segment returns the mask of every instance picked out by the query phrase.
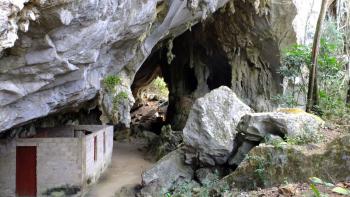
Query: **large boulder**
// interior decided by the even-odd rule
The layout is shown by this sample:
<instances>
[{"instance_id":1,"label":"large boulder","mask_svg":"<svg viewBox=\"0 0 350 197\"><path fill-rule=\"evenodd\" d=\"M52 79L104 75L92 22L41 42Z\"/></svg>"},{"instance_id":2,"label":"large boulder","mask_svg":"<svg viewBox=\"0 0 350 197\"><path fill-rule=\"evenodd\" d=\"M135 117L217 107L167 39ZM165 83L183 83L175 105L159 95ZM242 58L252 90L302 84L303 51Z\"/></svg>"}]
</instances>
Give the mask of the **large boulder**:
<instances>
[{"instance_id":1,"label":"large boulder","mask_svg":"<svg viewBox=\"0 0 350 197\"><path fill-rule=\"evenodd\" d=\"M212 91L196 101L191 109L187 123L183 131L184 142L186 149L186 163L192 163L199 162L204 165L209 165L213 166L216 164L224 164L233 148L235 135L236 135L236 127L242 116L253 111L250 107L243 103L230 88L223 86Z\"/></svg>"},{"instance_id":2,"label":"large boulder","mask_svg":"<svg viewBox=\"0 0 350 197\"><path fill-rule=\"evenodd\" d=\"M324 122L321 118L312 114L307 113L299 109L281 109L276 112L254 113L244 115L237 126L237 130L241 135L240 141L240 145L237 150L234 150L234 157L228 162L232 165L238 165L242 161L244 157L254 146L254 144L257 144L271 136L278 136L282 138L286 138L299 140L303 140L306 142L316 140L320 135L320 129Z\"/></svg>"},{"instance_id":3,"label":"large boulder","mask_svg":"<svg viewBox=\"0 0 350 197\"><path fill-rule=\"evenodd\" d=\"M141 196L161 196L167 192L171 189L184 182L189 181L193 178L194 174L193 170L192 170L191 166L186 165L184 161L184 155L181 149L178 149L168 154L160 160L150 169L142 174L142 185Z\"/></svg>"},{"instance_id":4,"label":"large boulder","mask_svg":"<svg viewBox=\"0 0 350 197\"><path fill-rule=\"evenodd\" d=\"M270 187L278 185L285 182L291 183L308 181L309 177L317 177L329 182L334 182L339 181L350 180L350 135L345 136L341 136L326 144L321 143L313 146L307 145L300 146L287 144L281 145L272 145L262 144L252 149L246 158L233 173L224 178L222 181L231 185L239 189L253 189L257 187Z\"/></svg>"},{"instance_id":5,"label":"large boulder","mask_svg":"<svg viewBox=\"0 0 350 197\"><path fill-rule=\"evenodd\" d=\"M298 109L281 109L276 112L255 113L247 114L243 116L237 127L238 131L243 133L246 135L246 139L252 141L260 141L269 134L276 135L283 137L294 137L306 134L310 134L318 132L320 128L324 123L322 119L312 114L307 113L302 110Z\"/></svg>"}]
</instances>

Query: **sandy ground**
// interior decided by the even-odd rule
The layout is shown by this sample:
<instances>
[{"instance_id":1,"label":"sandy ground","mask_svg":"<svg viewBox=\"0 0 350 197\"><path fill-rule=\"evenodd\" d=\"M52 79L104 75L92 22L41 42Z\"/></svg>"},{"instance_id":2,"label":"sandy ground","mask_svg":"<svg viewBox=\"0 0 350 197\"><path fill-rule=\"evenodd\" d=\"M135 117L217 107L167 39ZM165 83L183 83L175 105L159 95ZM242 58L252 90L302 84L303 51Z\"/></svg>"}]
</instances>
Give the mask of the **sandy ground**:
<instances>
[{"instance_id":1,"label":"sandy ground","mask_svg":"<svg viewBox=\"0 0 350 197\"><path fill-rule=\"evenodd\" d=\"M136 141L132 141L130 142L114 142L112 161L111 165L106 171L100 178L98 182L90 187L89 192L84 196L91 197L112 197L118 191L123 187L132 188L141 183L141 173L151 167L153 163L146 159L146 154L140 151L145 146L141 143Z\"/></svg>"}]
</instances>

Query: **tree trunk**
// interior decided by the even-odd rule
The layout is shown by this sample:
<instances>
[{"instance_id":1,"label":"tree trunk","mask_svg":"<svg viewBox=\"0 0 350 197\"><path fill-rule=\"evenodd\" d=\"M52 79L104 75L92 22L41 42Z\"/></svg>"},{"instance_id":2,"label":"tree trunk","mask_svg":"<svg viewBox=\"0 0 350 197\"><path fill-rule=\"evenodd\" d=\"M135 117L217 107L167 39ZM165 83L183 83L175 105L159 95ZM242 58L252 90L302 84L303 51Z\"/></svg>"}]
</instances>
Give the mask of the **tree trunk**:
<instances>
[{"instance_id":1,"label":"tree trunk","mask_svg":"<svg viewBox=\"0 0 350 197\"><path fill-rule=\"evenodd\" d=\"M350 105L350 79L348 83L348 88L346 102L347 105Z\"/></svg>"},{"instance_id":2,"label":"tree trunk","mask_svg":"<svg viewBox=\"0 0 350 197\"><path fill-rule=\"evenodd\" d=\"M322 3L320 12L318 20L314 37L312 51L312 56L311 63L312 63L309 76L308 92L307 99L306 111L309 112L316 108L316 107L319 103L319 99L317 83L317 59L319 51L319 48L321 36L322 27L324 19L325 18L328 6L331 3L327 0L322 0ZM330 2L334 2L332 0Z\"/></svg>"}]
</instances>

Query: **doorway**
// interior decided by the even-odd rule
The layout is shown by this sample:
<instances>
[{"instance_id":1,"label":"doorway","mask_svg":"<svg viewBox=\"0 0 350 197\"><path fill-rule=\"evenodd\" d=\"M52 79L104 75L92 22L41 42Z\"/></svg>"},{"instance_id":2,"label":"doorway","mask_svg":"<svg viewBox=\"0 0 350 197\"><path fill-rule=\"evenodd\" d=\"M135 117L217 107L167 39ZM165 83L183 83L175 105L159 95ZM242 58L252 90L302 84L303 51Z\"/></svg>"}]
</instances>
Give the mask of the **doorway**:
<instances>
[{"instance_id":1,"label":"doorway","mask_svg":"<svg viewBox=\"0 0 350 197\"><path fill-rule=\"evenodd\" d=\"M36 165L37 151L36 146L17 146L16 151L16 195L19 197L35 197L37 194L37 190L36 169Z\"/></svg>"}]
</instances>

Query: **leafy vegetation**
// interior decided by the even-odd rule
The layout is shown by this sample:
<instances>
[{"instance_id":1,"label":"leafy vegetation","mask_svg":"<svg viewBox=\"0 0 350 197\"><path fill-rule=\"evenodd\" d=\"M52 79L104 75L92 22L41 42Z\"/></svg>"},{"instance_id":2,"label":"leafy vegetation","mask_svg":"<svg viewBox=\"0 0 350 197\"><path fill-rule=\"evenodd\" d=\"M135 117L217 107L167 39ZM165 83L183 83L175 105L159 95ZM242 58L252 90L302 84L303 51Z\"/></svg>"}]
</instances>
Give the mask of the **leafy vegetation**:
<instances>
[{"instance_id":1,"label":"leafy vegetation","mask_svg":"<svg viewBox=\"0 0 350 197\"><path fill-rule=\"evenodd\" d=\"M150 83L151 90L162 97L163 97L167 98L169 93L169 91L167 85L164 80L163 78L159 77L157 77L157 78L153 80L151 84Z\"/></svg>"},{"instance_id":2,"label":"leafy vegetation","mask_svg":"<svg viewBox=\"0 0 350 197\"><path fill-rule=\"evenodd\" d=\"M296 136L288 136L286 140L287 144L296 145L303 145L313 143L318 143L324 141L324 135L319 132L304 132Z\"/></svg>"},{"instance_id":3,"label":"leafy vegetation","mask_svg":"<svg viewBox=\"0 0 350 197\"><path fill-rule=\"evenodd\" d=\"M116 86L121 84L122 81L120 77L114 75L110 75L105 78L104 77L103 84L106 90L107 91L111 93L114 93L115 92L115 88Z\"/></svg>"},{"instance_id":4,"label":"leafy vegetation","mask_svg":"<svg viewBox=\"0 0 350 197\"><path fill-rule=\"evenodd\" d=\"M169 192L164 195L167 197L190 197L188 196L202 197L221 196L225 193L229 191L229 185L225 182L220 182L220 177L218 171L215 171L212 178L204 180L202 185L199 185L199 184L192 181L188 181L183 183L176 188L173 192Z\"/></svg>"},{"instance_id":5,"label":"leafy vegetation","mask_svg":"<svg viewBox=\"0 0 350 197\"><path fill-rule=\"evenodd\" d=\"M329 120L336 121L337 123L346 122L350 117L350 109L346 102L347 86L346 82L347 78L346 67L345 62L342 61L344 45L343 34L337 28L335 23L330 20L325 23L323 36L320 41L320 50L317 62L318 62L318 78L319 90L318 92L320 101L314 112ZM287 82L288 87L286 93L272 98L284 107L292 107L301 106L306 103L307 85L307 70L311 68L311 46L307 45L294 45L286 50L283 56L283 65L279 71L284 77Z\"/></svg>"},{"instance_id":6,"label":"leafy vegetation","mask_svg":"<svg viewBox=\"0 0 350 197\"><path fill-rule=\"evenodd\" d=\"M250 156L248 155L245 159L252 163L255 167L254 173L257 179L256 178L256 182L261 186L264 186L267 179L266 174L266 166L270 164L264 157L256 156Z\"/></svg>"},{"instance_id":7,"label":"leafy vegetation","mask_svg":"<svg viewBox=\"0 0 350 197\"><path fill-rule=\"evenodd\" d=\"M150 95L156 95L160 98L166 100L167 100L169 93L169 91L166 83L162 77L157 77L144 89L142 94L143 94L147 97Z\"/></svg>"},{"instance_id":8,"label":"leafy vegetation","mask_svg":"<svg viewBox=\"0 0 350 197\"><path fill-rule=\"evenodd\" d=\"M342 187L336 186L334 184L324 181L319 178L315 177L312 177L308 179L311 181L310 187L314 194L314 196L319 197L324 197L329 195L322 193L321 193L317 187L317 185L322 185L326 187L327 188L333 188L331 191L334 193L342 195L350 195L350 190L347 189Z\"/></svg>"},{"instance_id":9,"label":"leafy vegetation","mask_svg":"<svg viewBox=\"0 0 350 197\"><path fill-rule=\"evenodd\" d=\"M128 99L128 95L127 93L122 91L123 92L119 92L113 99L113 111L116 111L114 112L118 111L118 107L121 103L122 102L127 99Z\"/></svg>"}]
</instances>

